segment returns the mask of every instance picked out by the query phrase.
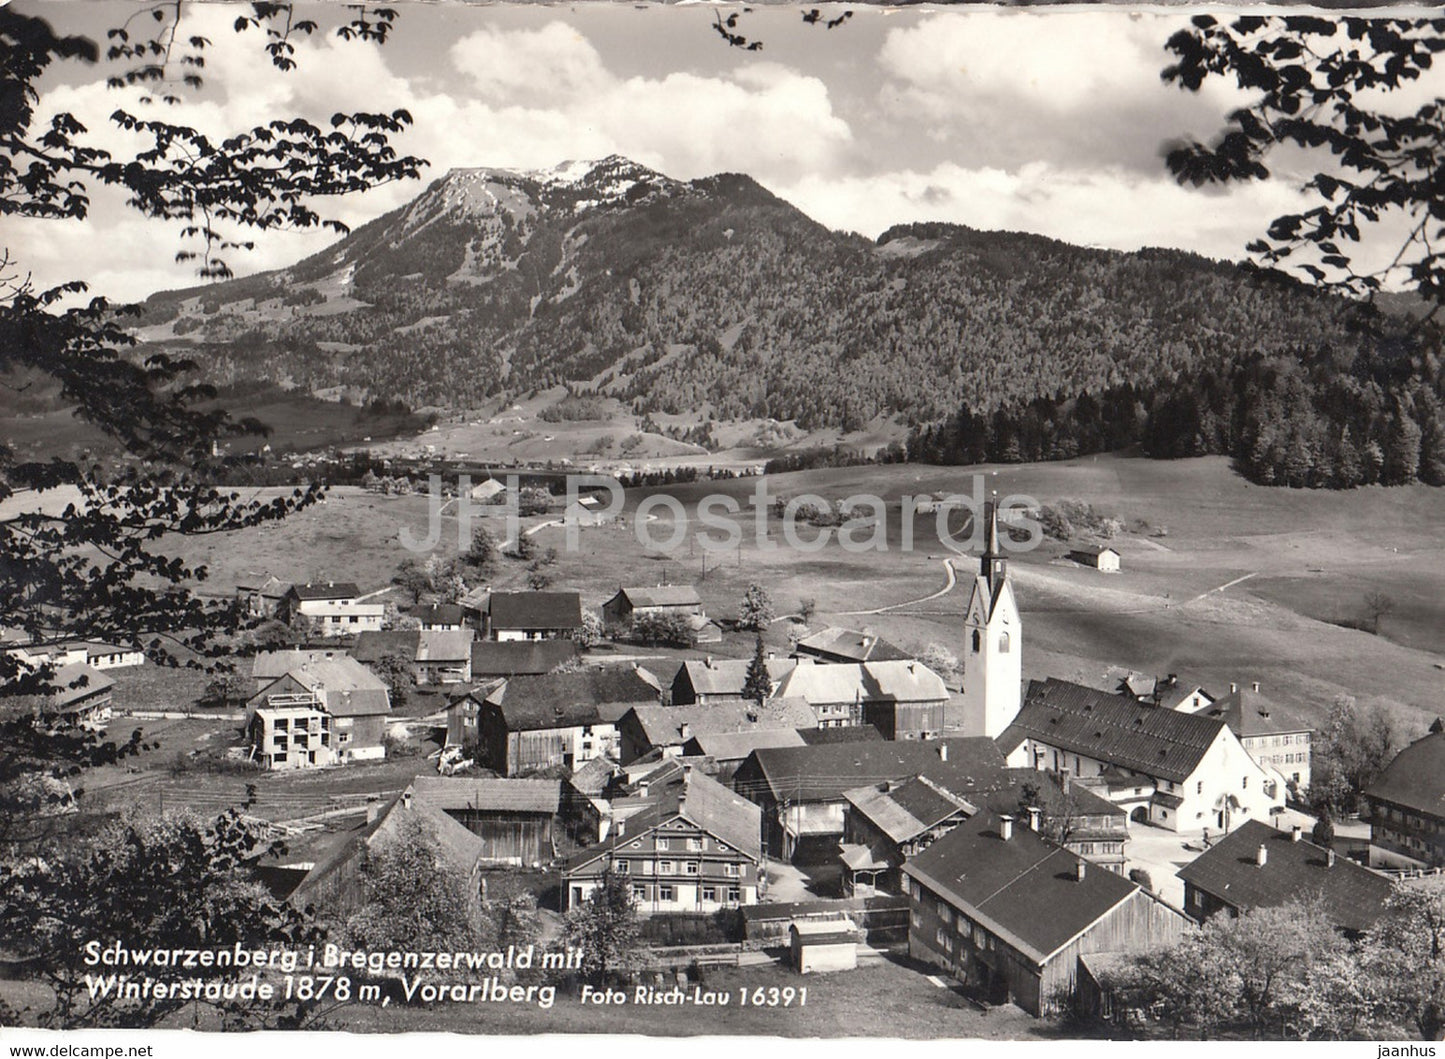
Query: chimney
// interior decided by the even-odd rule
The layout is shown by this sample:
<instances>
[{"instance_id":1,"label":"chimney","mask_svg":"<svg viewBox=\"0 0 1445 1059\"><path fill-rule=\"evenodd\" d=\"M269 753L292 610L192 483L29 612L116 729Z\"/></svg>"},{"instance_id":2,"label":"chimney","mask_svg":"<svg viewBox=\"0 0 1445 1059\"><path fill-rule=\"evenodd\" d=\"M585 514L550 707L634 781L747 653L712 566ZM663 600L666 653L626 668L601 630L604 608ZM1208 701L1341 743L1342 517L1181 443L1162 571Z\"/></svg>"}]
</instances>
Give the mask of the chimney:
<instances>
[{"instance_id":1,"label":"chimney","mask_svg":"<svg viewBox=\"0 0 1445 1059\"><path fill-rule=\"evenodd\" d=\"M1261 686L1260 681L1255 681L1251 684L1253 692L1258 693L1260 692Z\"/></svg>"},{"instance_id":2,"label":"chimney","mask_svg":"<svg viewBox=\"0 0 1445 1059\"><path fill-rule=\"evenodd\" d=\"M1229 686L1230 692L1231 694L1239 692L1238 686L1236 682L1231 682Z\"/></svg>"},{"instance_id":3,"label":"chimney","mask_svg":"<svg viewBox=\"0 0 1445 1059\"><path fill-rule=\"evenodd\" d=\"M1063 793L1067 795L1071 791L1072 775L1072 770L1066 766L1058 770L1059 782Z\"/></svg>"},{"instance_id":4,"label":"chimney","mask_svg":"<svg viewBox=\"0 0 1445 1059\"><path fill-rule=\"evenodd\" d=\"M1256 852L1256 862L1257 866L1262 867L1266 866L1268 853L1265 844L1260 844Z\"/></svg>"},{"instance_id":5,"label":"chimney","mask_svg":"<svg viewBox=\"0 0 1445 1059\"><path fill-rule=\"evenodd\" d=\"M1327 868L1333 868L1336 861L1336 853L1334 849L1331 848L1326 850L1326 864Z\"/></svg>"},{"instance_id":6,"label":"chimney","mask_svg":"<svg viewBox=\"0 0 1445 1059\"><path fill-rule=\"evenodd\" d=\"M945 763L948 759L948 746L946 742L939 742L938 751L939 759Z\"/></svg>"},{"instance_id":7,"label":"chimney","mask_svg":"<svg viewBox=\"0 0 1445 1059\"><path fill-rule=\"evenodd\" d=\"M1294 842L1300 842L1302 835L1302 827L1298 824L1294 824L1291 829L1291 840Z\"/></svg>"},{"instance_id":8,"label":"chimney","mask_svg":"<svg viewBox=\"0 0 1445 1059\"><path fill-rule=\"evenodd\" d=\"M408 810L411 808L412 798L412 791L409 786L403 793L401 803L404 810Z\"/></svg>"},{"instance_id":9,"label":"chimney","mask_svg":"<svg viewBox=\"0 0 1445 1059\"><path fill-rule=\"evenodd\" d=\"M638 783L637 788L638 796L644 798L648 796L650 785L648 781L645 780Z\"/></svg>"},{"instance_id":10,"label":"chimney","mask_svg":"<svg viewBox=\"0 0 1445 1059\"><path fill-rule=\"evenodd\" d=\"M1040 832L1041 810L1036 807L1027 807L1029 829L1035 832Z\"/></svg>"},{"instance_id":11,"label":"chimney","mask_svg":"<svg viewBox=\"0 0 1445 1059\"><path fill-rule=\"evenodd\" d=\"M999 819L999 830L1000 836L1003 841L1011 841L1013 833L1013 817L1009 815L1002 815Z\"/></svg>"},{"instance_id":12,"label":"chimney","mask_svg":"<svg viewBox=\"0 0 1445 1059\"><path fill-rule=\"evenodd\" d=\"M1081 858L1077 860L1075 868L1075 875L1076 881L1082 882L1086 878L1087 862Z\"/></svg>"},{"instance_id":13,"label":"chimney","mask_svg":"<svg viewBox=\"0 0 1445 1059\"><path fill-rule=\"evenodd\" d=\"M711 669L713 666L713 657L709 654L704 657L704 664L705 668Z\"/></svg>"},{"instance_id":14,"label":"chimney","mask_svg":"<svg viewBox=\"0 0 1445 1059\"><path fill-rule=\"evenodd\" d=\"M686 740L690 738L690 725L688 722L684 722L679 725L679 735L681 739Z\"/></svg>"},{"instance_id":15,"label":"chimney","mask_svg":"<svg viewBox=\"0 0 1445 1059\"><path fill-rule=\"evenodd\" d=\"M374 800L367 803L366 818L368 824L373 823L379 818L382 806L379 801Z\"/></svg>"}]
</instances>

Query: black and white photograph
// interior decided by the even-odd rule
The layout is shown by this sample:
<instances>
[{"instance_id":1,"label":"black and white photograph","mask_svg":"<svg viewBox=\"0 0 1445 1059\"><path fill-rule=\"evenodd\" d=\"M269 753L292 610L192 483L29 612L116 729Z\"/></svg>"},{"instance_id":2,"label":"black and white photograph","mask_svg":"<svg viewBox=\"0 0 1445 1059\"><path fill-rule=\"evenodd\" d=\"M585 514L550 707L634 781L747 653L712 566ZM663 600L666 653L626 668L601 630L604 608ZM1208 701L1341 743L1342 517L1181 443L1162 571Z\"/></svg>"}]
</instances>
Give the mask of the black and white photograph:
<instances>
[{"instance_id":1,"label":"black and white photograph","mask_svg":"<svg viewBox=\"0 0 1445 1059\"><path fill-rule=\"evenodd\" d=\"M1445 1031L1445 48L1439 7L625 3L15 0L0 9L0 1037L14 1056L177 1057L198 1047L240 1054L410 1047L586 1047L610 1058L676 1037L706 1049L914 1050L964 1042L991 1057L1046 1041L1091 1054L1105 1042L1361 1042L1365 1057L1434 1056Z\"/></svg>"}]
</instances>

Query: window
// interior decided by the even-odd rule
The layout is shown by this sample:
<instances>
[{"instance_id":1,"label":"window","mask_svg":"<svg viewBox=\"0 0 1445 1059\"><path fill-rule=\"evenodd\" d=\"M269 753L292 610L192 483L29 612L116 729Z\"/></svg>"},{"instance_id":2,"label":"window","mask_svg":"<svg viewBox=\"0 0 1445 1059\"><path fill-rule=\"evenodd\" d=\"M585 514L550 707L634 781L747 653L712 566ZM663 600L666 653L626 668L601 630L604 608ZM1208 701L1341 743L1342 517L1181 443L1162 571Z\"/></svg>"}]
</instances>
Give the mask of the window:
<instances>
[{"instance_id":1,"label":"window","mask_svg":"<svg viewBox=\"0 0 1445 1059\"><path fill-rule=\"evenodd\" d=\"M713 902L717 900L717 890L715 886L703 886L701 892L701 899L706 902Z\"/></svg>"},{"instance_id":2,"label":"window","mask_svg":"<svg viewBox=\"0 0 1445 1059\"><path fill-rule=\"evenodd\" d=\"M728 876L733 876L735 877L739 875L739 865L734 862L728 862L725 867L725 871Z\"/></svg>"},{"instance_id":3,"label":"window","mask_svg":"<svg viewBox=\"0 0 1445 1059\"><path fill-rule=\"evenodd\" d=\"M625 859L621 859L616 862L616 871L620 874L630 874L630 870L631 862Z\"/></svg>"},{"instance_id":4,"label":"window","mask_svg":"<svg viewBox=\"0 0 1445 1059\"><path fill-rule=\"evenodd\" d=\"M684 863L684 873L688 875L697 875L699 871L699 866L698 862L690 861Z\"/></svg>"},{"instance_id":5,"label":"window","mask_svg":"<svg viewBox=\"0 0 1445 1059\"><path fill-rule=\"evenodd\" d=\"M941 920L945 923L953 923L953 914L952 910L947 904L940 902L938 908L938 914Z\"/></svg>"},{"instance_id":6,"label":"window","mask_svg":"<svg viewBox=\"0 0 1445 1059\"><path fill-rule=\"evenodd\" d=\"M660 851L665 851L669 849L669 840L665 837L659 836L655 838L655 848Z\"/></svg>"},{"instance_id":7,"label":"window","mask_svg":"<svg viewBox=\"0 0 1445 1059\"><path fill-rule=\"evenodd\" d=\"M910 919L911 925L915 928L921 927L921 917L918 911L915 910L910 913Z\"/></svg>"},{"instance_id":8,"label":"window","mask_svg":"<svg viewBox=\"0 0 1445 1059\"><path fill-rule=\"evenodd\" d=\"M739 903L741 900L741 895L740 888L736 887L730 887L728 890L728 901L731 903Z\"/></svg>"},{"instance_id":9,"label":"window","mask_svg":"<svg viewBox=\"0 0 1445 1059\"><path fill-rule=\"evenodd\" d=\"M1010 637L1008 632L1001 632L999 638L999 653L1009 653L1010 649Z\"/></svg>"},{"instance_id":10,"label":"window","mask_svg":"<svg viewBox=\"0 0 1445 1059\"><path fill-rule=\"evenodd\" d=\"M697 852L704 850L704 843L702 839L694 837L687 840L687 850Z\"/></svg>"},{"instance_id":11,"label":"window","mask_svg":"<svg viewBox=\"0 0 1445 1059\"><path fill-rule=\"evenodd\" d=\"M978 653L981 648L981 635L979 631L975 630L972 635L972 649L973 653Z\"/></svg>"},{"instance_id":12,"label":"window","mask_svg":"<svg viewBox=\"0 0 1445 1059\"><path fill-rule=\"evenodd\" d=\"M1242 777L1242 789L1248 789L1248 777Z\"/></svg>"},{"instance_id":13,"label":"window","mask_svg":"<svg viewBox=\"0 0 1445 1059\"><path fill-rule=\"evenodd\" d=\"M647 899L647 887L644 885L634 885L632 888L632 893L635 900L644 901Z\"/></svg>"},{"instance_id":14,"label":"window","mask_svg":"<svg viewBox=\"0 0 1445 1059\"><path fill-rule=\"evenodd\" d=\"M658 874L674 874L674 863L669 860L662 860L658 862Z\"/></svg>"},{"instance_id":15,"label":"window","mask_svg":"<svg viewBox=\"0 0 1445 1059\"><path fill-rule=\"evenodd\" d=\"M658 887L658 897L659 901L671 901L675 899L675 888L671 885L663 884Z\"/></svg>"},{"instance_id":16,"label":"window","mask_svg":"<svg viewBox=\"0 0 1445 1059\"><path fill-rule=\"evenodd\" d=\"M1202 795L1203 791L1203 782L1198 780L1196 787L1196 795Z\"/></svg>"}]
</instances>

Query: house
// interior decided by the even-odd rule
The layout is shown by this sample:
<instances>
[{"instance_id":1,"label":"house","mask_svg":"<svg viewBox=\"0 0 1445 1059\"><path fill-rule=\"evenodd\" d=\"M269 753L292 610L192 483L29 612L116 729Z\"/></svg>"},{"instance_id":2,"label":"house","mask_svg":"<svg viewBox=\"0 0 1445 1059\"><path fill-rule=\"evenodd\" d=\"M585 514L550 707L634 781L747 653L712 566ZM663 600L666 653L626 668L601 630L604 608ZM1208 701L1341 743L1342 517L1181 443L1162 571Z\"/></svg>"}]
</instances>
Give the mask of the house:
<instances>
[{"instance_id":1,"label":"house","mask_svg":"<svg viewBox=\"0 0 1445 1059\"><path fill-rule=\"evenodd\" d=\"M348 656L312 660L293 668L247 701L247 729L251 746L251 759L270 769L306 768L385 758L385 722L391 706L386 685L365 666Z\"/></svg>"},{"instance_id":2,"label":"house","mask_svg":"<svg viewBox=\"0 0 1445 1059\"><path fill-rule=\"evenodd\" d=\"M62 727L77 726L95 731L105 728L113 716L113 695L114 681L82 661L62 665L54 670L49 683L54 690L40 698L37 709L37 724L41 726Z\"/></svg>"},{"instance_id":3,"label":"house","mask_svg":"<svg viewBox=\"0 0 1445 1059\"><path fill-rule=\"evenodd\" d=\"M417 629L369 632L360 634L350 656L373 668L385 658L399 656L408 662L412 676L418 685L433 685L463 683L472 680L471 668L473 629L450 630Z\"/></svg>"},{"instance_id":4,"label":"house","mask_svg":"<svg viewBox=\"0 0 1445 1059\"><path fill-rule=\"evenodd\" d=\"M811 746L830 745L844 743L869 742L883 742L883 735L873 726L851 726L849 727L819 728L815 727L799 729L798 734L804 745Z\"/></svg>"},{"instance_id":5,"label":"house","mask_svg":"<svg viewBox=\"0 0 1445 1059\"><path fill-rule=\"evenodd\" d=\"M908 740L937 738L942 732L949 694L940 676L917 661L879 661L845 664L823 664L804 658L782 677L775 692L778 697L804 699L814 710L819 728L869 724L875 727L888 739Z\"/></svg>"},{"instance_id":6,"label":"house","mask_svg":"<svg viewBox=\"0 0 1445 1059\"><path fill-rule=\"evenodd\" d=\"M1363 793L1368 804L1371 830L1369 857L1371 866L1408 869L1445 866L1445 721L1437 718L1426 735L1402 749Z\"/></svg>"},{"instance_id":7,"label":"house","mask_svg":"<svg viewBox=\"0 0 1445 1059\"><path fill-rule=\"evenodd\" d=\"M319 582L293 585L284 598L282 608L284 620L295 621L300 616L307 618L317 635L324 637L349 636L368 631L381 631L385 605L361 602L356 584L347 582Z\"/></svg>"},{"instance_id":8,"label":"house","mask_svg":"<svg viewBox=\"0 0 1445 1059\"><path fill-rule=\"evenodd\" d=\"M286 599L291 589L291 583L282 581L274 576L267 576L237 584L236 598L246 616L274 618L283 613Z\"/></svg>"},{"instance_id":9,"label":"house","mask_svg":"<svg viewBox=\"0 0 1445 1059\"><path fill-rule=\"evenodd\" d=\"M738 731L694 732L681 749L681 756L709 758L713 763L713 775L720 783L729 784L740 766L755 750L776 747L791 747L807 745L797 729L754 728Z\"/></svg>"},{"instance_id":10,"label":"house","mask_svg":"<svg viewBox=\"0 0 1445 1059\"><path fill-rule=\"evenodd\" d=\"M1201 716L1222 719L1258 764L1289 791L1304 791L1310 786L1313 726L1282 706L1262 696L1260 683L1254 682L1248 689L1231 683L1230 692L1197 712Z\"/></svg>"},{"instance_id":11,"label":"house","mask_svg":"<svg viewBox=\"0 0 1445 1059\"><path fill-rule=\"evenodd\" d=\"M603 623L610 626L627 624L635 615L681 615L685 617L705 616L702 600L692 585L660 585L653 587L620 587L614 596L601 606Z\"/></svg>"},{"instance_id":12,"label":"house","mask_svg":"<svg viewBox=\"0 0 1445 1059\"><path fill-rule=\"evenodd\" d=\"M524 592L494 592L489 596L483 618L485 639L496 641L541 640L574 637L582 625L580 596L577 592L555 591L528 591Z\"/></svg>"},{"instance_id":13,"label":"house","mask_svg":"<svg viewBox=\"0 0 1445 1059\"><path fill-rule=\"evenodd\" d=\"M843 866L844 892L863 896L880 889L893 893L901 892L901 868L905 861L923 851L928 845L977 812L977 806L921 775L906 780L885 782L848 791L840 858Z\"/></svg>"},{"instance_id":14,"label":"house","mask_svg":"<svg viewBox=\"0 0 1445 1059\"><path fill-rule=\"evenodd\" d=\"M1222 720L1148 706L1131 698L1052 678L1030 683L1023 708L997 742L1011 766L1055 772L1068 768L1075 781L1089 781L1135 820L1146 821L1173 831L1229 830L1246 819L1264 819L1284 801L1284 787L1260 767Z\"/></svg>"},{"instance_id":15,"label":"house","mask_svg":"<svg viewBox=\"0 0 1445 1059\"><path fill-rule=\"evenodd\" d=\"M1101 870L1007 815L980 813L949 831L902 867L910 898L909 955L957 978L990 1003L1012 1002L1036 1017L1066 1008L1074 995L1079 956L1095 952L1143 952L1165 948L1181 937L1191 922L1184 914L1116 873Z\"/></svg>"},{"instance_id":16,"label":"house","mask_svg":"<svg viewBox=\"0 0 1445 1059\"><path fill-rule=\"evenodd\" d=\"M476 707L477 735L482 763L506 776L557 766L574 768L596 756L617 757L619 746L617 723L630 708L656 705L660 699L655 686L632 668L614 668L511 678L486 695ZM463 710L465 701L475 693L452 705Z\"/></svg>"},{"instance_id":17,"label":"house","mask_svg":"<svg viewBox=\"0 0 1445 1059\"><path fill-rule=\"evenodd\" d=\"M1222 911L1232 916L1255 908L1276 907L1294 900L1320 899L1325 914L1340 929L1355 936L1366 932L1380 915L1394 885L1392 880L1303 838L1299 825L1285 832L1258 821L1248 821L1175 873L1185 882L1184 911L1200 923Z\"/></svg>"},{"instance_id":18,"label":"house","mask_svg":"<svg viewBox=\"0 0 1445 1059\"><path fill-rule=\"evenodd\" d=\"M99 641L83 640L72 640L38 644L23 642L4 649L22 665L34 669L47 664L56 668L80 663L98 671L144 665L146 659L143 650Z\"/></svg>"},{"instance_id":19,"label":"house","mask_svg":"<svg viewBox=\"0 0 1445 1059\"><path fill-rule=\"evenodd\" d=\"M794 658L811 658L821 662L842 664L875 661L906 661L912 659L912 655L873 634L841 628L830 627L799 640L794 647Z\"/></svg>"},{"instance_id":20,"label":"house","mask_svg":"<svg viewBox=\"0 0 1445 1059\"><path fill-rule=\"evenodd\" d=\"M628 878L639 912L648 915L676 912L708 913L758 902L763 857L759 844L759 809L752 803L695 770L688 770L662 793L654 804L621 822L610 838L570 858L564 869L562 891L565 910L580 906L600 883L604 873L610 872Z\"/></svg>"},{"instance_id":21,"label":"house","mask_svg":"<svg viewBox=\"0 0 1445 1059\"><path fill-rule=\"evenodd\" d=\"M1041 810L1042 832L1072 852L1108 870L1123 874L1126 867L1126 850L1129 837L1129 818L1125 809L1083 784L1073 782L1069 769L1062 769L1059 774L1028 769L1008 769L1011 784L1009 788L982 795L983 807L997 813L1019 813L1029 808L1027 795L1036 791L1034 804Z\"/></svg>"},{"instance_id":22,"label":"house","mask_svg":"<svg viewBox=\"0 0 1445 1059\"><path fill-rule=\"evenodd\" d=\"M258 653L253 659L251 673L254 684L254 691L259 692L291 670L311 662L345 656L346 652L339 648L335 650L321 649L276 650Z\"/></svg>"},{"instance_id":23,"label":"house","mask_svg":"<svg viewBox=\"0 0 1445 1059\"><path fill-rule=\"evenodd\" d=\"M742 698L748 671L752 663L752 659L716 659L709 656L700 660L692 659L682 662L671 684L671 701L676 706ZM766 662L770 685L770 695L775 693L780 682L796 665L795 660L768 658Z\"/></svg>"},{"instance_id":24,"label":"house","mask_svg":"<svg viewBox=\"0 0 1445 1059\"><path fill-rule=\"evenodd\" d=\"M640 705L629 710L618 722L620 762L625 766L656 749L676 755L696 734L742 733L771 730L787 731L796 736L796 728L814 725L814 714L804 701L781 699L770 700L761 707L749 700L734 699L686 706Z\"/></svg>"},{"instance_id":25,"label":"house","mask_svg":"<svg viewBox=\"0 0 1445 1059\"><path fill-rule=\"evenodd\" d=\"M389 845L420 833L436 845L445 864L466 881L467 894L473 902L480 897L484 841L438 807L415 796L414 782L384 805L370 808L367 820L313 863L287 899L298 908L310 907L342 922L364 906L366 897L363 868L369 855L383 854Z\"/></svg>"},{"instance_id":26,"label":"house","mask_svg":"<svg viewBox=\"0 0 1445 1059\"><path fill-rule=\"evenodd\" d=\"M539 675L551 672L560 666L577 659L579 651L576 642L569 639L532 641L502 641L476 640L471 645L471 679L478 681L526 675Z\"/></svg>"},{"instance_id":27,"label":"house","mask_svg":"<svg viewBox=\"0 0 1445 1059\"><path fill-rule=\"evenodd\" d=\"M1121 571L1121 556L1119 552L1111 547L1105 546L1072 549L1068 554L1069 558L1075 562L1098 570L1101 572L1116 573Z\"/></svg>"},{"instance_id":28,"label":"house","mask_svg":"<svg viewBox=\"0 0 1445 1059\"><path fill-rule=\"evenodd\" d=\"M761 807L764 847L772 856L833 862L845 831L846 792L864 786L902 780L922 775L960 798L972 800L981 792L1009 785L1003 759L994 741L982 737L901 742L879 740L757 749L741 764L733 778L733 787Z\"/></svg>"},{"instance_id":29,"label":"house","mask_svg":"<svg viewBox=\"0 0 1445 1059\"><path fill-rule=\"evenodd\" d=\"M439 603L422 606L412 609L411 616L419 621L421 629L425 631L460 631L464 625L463 607L460 603L443 604Z\"/></svg>"},{"instance_id":30,"label":"house","mask_svg":"<svg viewBox=\"0 0 1445 1059\"><path fill-rule=\"evenodd\" d=\"M489 476L484 480L472 486L468 491L469 499L475 503L488 504L500 504L504 502L506 489L505 483Z\"/></svg>"},{"instance_id":31,"label":"house","mask_svg":"<svg viewBox=\"0 0 1445 1059\"><path fill-rule=\"evenodd\" d=\"M808 919L792 921L789 926L789 945L791 966L801 974L818 973L857 969L857 943L862 933L848 917L842 914L825 919Z\"/></svg>"},{"instance_id":32,"label":"house","mask_svg":"<svg viewBox=\"0 0 1445 1059\"><path fill-rule=\"evenodd\" d=\"M464 777L418 776L411 785L414 796L422 804L440 810L463 826L481 841L480 860L485 863L534 868L550 863L555 855L554 826L561 804L561 783L556 780L513 779L487 779Z\"/></svg>"}]
</instances>

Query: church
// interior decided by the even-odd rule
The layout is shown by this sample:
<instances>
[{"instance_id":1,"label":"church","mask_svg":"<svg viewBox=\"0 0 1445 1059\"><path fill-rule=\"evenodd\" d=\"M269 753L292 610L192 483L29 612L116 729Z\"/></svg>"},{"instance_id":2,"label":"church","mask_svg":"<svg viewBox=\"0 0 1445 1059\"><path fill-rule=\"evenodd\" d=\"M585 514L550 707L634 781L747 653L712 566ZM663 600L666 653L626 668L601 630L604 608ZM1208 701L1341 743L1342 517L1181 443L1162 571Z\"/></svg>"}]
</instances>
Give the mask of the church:
<instances>
[{"instance_id":1,"label":"church","mask_svg":"<svg viewBox=\"0 0 1445 1059\"><path fill-rule=\"evenodd\" d=\"M1007 569L1007 559L999 547L996 502L990 501L985 508L986 542L978 573L975 577L965 617L962 662L964 735L998 738L1008 727L1021 708L1022 668L1021 620Z\"/></svg>"}]
</instances>

